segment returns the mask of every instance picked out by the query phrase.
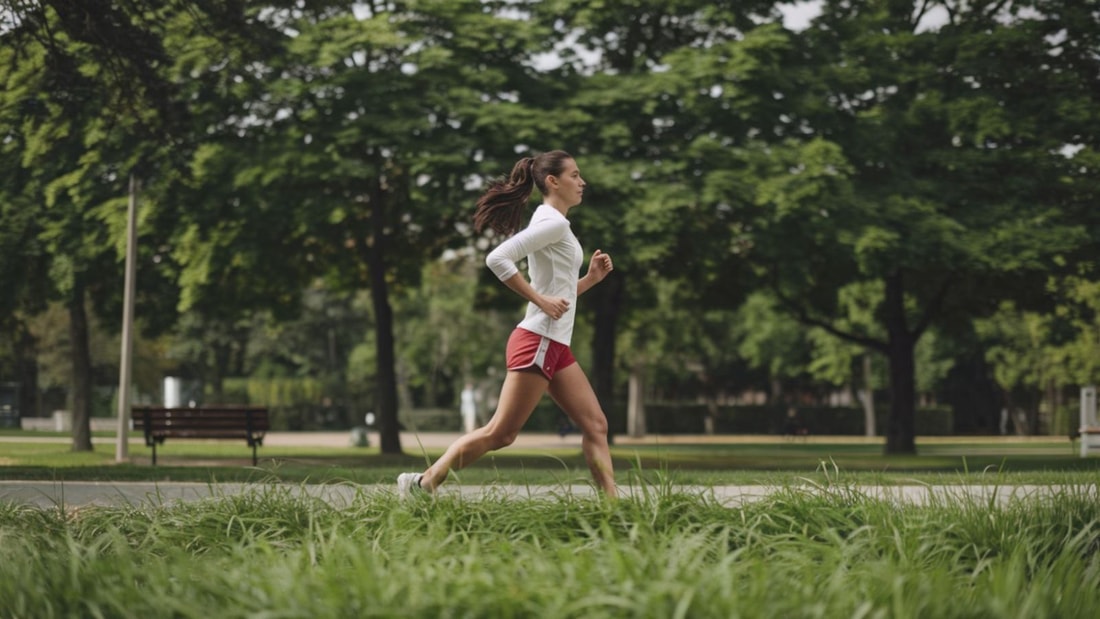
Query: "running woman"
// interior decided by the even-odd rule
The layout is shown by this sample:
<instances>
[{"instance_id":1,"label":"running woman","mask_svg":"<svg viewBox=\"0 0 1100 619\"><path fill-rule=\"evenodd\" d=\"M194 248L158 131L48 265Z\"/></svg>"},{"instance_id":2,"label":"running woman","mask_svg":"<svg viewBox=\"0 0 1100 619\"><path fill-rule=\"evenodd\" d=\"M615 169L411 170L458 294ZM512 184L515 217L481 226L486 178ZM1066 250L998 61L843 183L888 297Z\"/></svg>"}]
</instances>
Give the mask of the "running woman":
<instances>
[{"instance_id":1,"label":"running woman","mask_svg":"<svg viewBox=\"0 0 1100 619\"><path fill-rule=\"evenodd\" d=\"M592 256L585 277L578 277L584 253L566 218L570 210L581 203L585 184L573 156L559 149L518 160L507 180L493 181L478 201L473 223L480 233L486 226L503 235L513 235L488 254L486 264L504 284L528 302L526 314L510 336L506 350L507 372L495 412L488 424L458 438L437 461L422 473L403 473L398 476L398 490L403 496L419 490L431 493L442 484L451 469L463 469L488 452L511 445L544 394L548 393L582 433L582 452L596 484L609 498L617 495L607 436L608 422L589 381L569 349L574 326L576 297L603 280L613 269L611 257L597 249ZM538 188L544 202L536 208L526 228L520 229L524 210L534 187ZM530 282L515 265L526 256Z\"/></svg>"}]
</instances>

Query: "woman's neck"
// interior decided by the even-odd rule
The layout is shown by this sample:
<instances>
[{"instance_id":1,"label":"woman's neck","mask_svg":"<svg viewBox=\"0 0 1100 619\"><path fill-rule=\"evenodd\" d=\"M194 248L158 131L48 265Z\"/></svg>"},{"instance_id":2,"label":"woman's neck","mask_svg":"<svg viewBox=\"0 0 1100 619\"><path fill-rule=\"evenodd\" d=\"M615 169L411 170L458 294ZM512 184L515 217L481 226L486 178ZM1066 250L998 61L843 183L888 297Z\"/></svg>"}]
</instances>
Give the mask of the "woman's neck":
<instances>
[{"instance_id":1,"label":"woman's neck","mask_svg":"<svg viewBox=\"0 0 1100 619\"><path fill-rule=\"evenodd\" d=\"M573 207L564 205L565 203L552 197L547 197L549 198L544 198L544 203L552 207L556 210L560 212L563 216L567 216L569 211Z\"/></svg>"}]
</instances>

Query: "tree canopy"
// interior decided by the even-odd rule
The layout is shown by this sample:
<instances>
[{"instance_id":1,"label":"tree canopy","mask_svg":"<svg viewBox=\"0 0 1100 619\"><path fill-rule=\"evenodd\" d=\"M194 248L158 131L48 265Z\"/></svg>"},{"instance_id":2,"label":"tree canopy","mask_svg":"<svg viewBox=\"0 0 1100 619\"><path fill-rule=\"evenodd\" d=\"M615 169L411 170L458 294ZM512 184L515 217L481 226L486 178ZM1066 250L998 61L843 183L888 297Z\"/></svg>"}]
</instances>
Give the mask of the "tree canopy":
<instances>
[{"instance_id":1,"label":"tree canopy","mask_svg":"<svg viewBox=\"0 0 1100 619\"><path fill-rule=\"evenodd\" d=\"M591 343L580 355L613 422L620 416L624 368L686 383L713 407L727 394L754 391L785 399L790 389L879 389L889 402L885 451L913 453L918 399L937 390L961 359L981 359L1010 401L1059 406L1061 391L1095 378L1096 287L1100 29L1089 4L1066 0L973 1L822 0L819 15L799 31L783 26L784 3L759 1L728 6L698 1L420 0L389 2L171 0L165 3L47 0L10 2L0 9L0 213L0 281L7 283L0 321L11 332L1 368L33 368L36 356L31 319L60 303L69 319L76 449L87 449L93 375L88 323L113 325L121 305L126 193L131 176L142 181L138 315L149 337L166 336L183 355L176 363L201 376L218 399L228 378L285 372L379 413L383 452L397 453L403 392L438 406L493 358L471 344L441 346L470 331L498 332L520 304L476 265L496 238L474 236L469 219L479 190L526 154L558 148L573 152L590 187L572 225L588 253L599 248L616 256L616 273L583 299L577 330ZM355 331L321 337L324 353L295 355L256 333L268 327L303 345L338 325ZM1029 432L1041 431L1038 404L1030 404Z\"/></svg>"}]
</instances>

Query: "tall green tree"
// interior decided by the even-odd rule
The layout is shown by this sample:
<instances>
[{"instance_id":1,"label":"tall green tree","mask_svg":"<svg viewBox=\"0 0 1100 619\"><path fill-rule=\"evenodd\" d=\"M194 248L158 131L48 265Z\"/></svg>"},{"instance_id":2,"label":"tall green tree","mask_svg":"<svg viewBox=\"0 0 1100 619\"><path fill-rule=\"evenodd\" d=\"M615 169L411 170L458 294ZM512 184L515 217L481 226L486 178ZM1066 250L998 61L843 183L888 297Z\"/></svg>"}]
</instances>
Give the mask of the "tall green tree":
<instances>
[{"instance_id":1,"label":"tall green tree","mask_svg":"<svg viewBox=\"0 0 1100 619\"><path fill-rule=\"evenodd\" d=\"M478 169L501 152L514 157L515 145L509 122L523 110L513 104L515 91L536 84L525 64L538 31L534 25L506 15L506 3L421 1L417 2L311 6L272 15L286 31L293 32L286 56L270 61L276 73L250 108L251 157L242 158L236 145L200 153L209 175L223 177L245 207L233 238L246 234L256 240L253 267L323 277L336 289L369 291L372 303L376 405L383 453L399 453L398 411L393 291L416 286L424 261L438 257L448 244L465 242L459 222L467 221ZM197 238L222 225L212 216L195 228ZM258 250L265 243L282 245L278 257ZM241 245L234 239L225 245L228 252ZM236 208L237 197L222 208Z\"/></svg>"},{"instance_id":2,"label":"tall green tree","mask_svg":"<svg viewBox=\"0 0 1100 619\"><path fill-rule=\"evenodd\" d=\"M606 411L614 416L617 412L615 369L617 333L634 309L653 308L660 294L649 285L654 276L669 276L693 283L678 290L706 308L735 308L737 299L726 294L737 287L722 283L720 263L729 264L728 215L726 205L705 202L695 173L697 158L689 149L702 130L698 117L686 113L683 70L708 52L718 56L755 27L760 16L779 18L773 2L756 2L722 5L694 0L658 0L594 2L556 0L536 4L532 11L552 27L564 65L559 72L564 88L554 124L562 147L575 151L589 186L575 225L582 242L594 244L616 257L616 272L581 300L593 313L593 385ZM681 65L673 58L689 56Z\"/></svg>"},{"instance_id":3,"label":"tall green tree","mask_svg":"<svg viewBox=\"0 0 1100 619\"><path fill-rule=\"evenodd\" d=\"M124 246L126 187L130 175L148 176L171 168L171 163L186 158L188 110L168 72L173 60L164 43L169 24L187 22L204 27L231 24L223 40L235 40L235 9L240 7L204 2L164 4L54 1L13 4L5 15L10 21L0 36L4 41L5 108L17 114L5 143L18 152L19 183L6 190L40 209L38 238L48 253L52 287L69 307L73 366L71 401L74 422L73 449L91 450L89 426L91 378L87 310L90 300L104 315L121 304L121 262Z\"/></svg>"},{"instance_id":4,"label":"tall green tree","mask_svg":"<svg viewBox=\"0 0 1100 619\"><path fill-rule=\"evenodd\" d=\"M2 375L5 382L15 380L20 386L17 407L23 417L37 415L38 370L35 358L38 344L28 325L30 317L43 310L49 297L49 257L46 245L41 236L42 206L26 191L27 173L21 162L24 143L18 130L20 117L19 105L2 105L0 109L0 127L7 127L0 142L0 219L3 223L0 233L0 279L6 292L0 299L0 333L4 334ZM4 89L6 93L21 92L19 79L12 75L5 75ZM0 48L0 63L12 51Z\"/></svg>"},{"instance_id":5,"label":"tall green tree","mask_svg":"<svg viewBox=\"0 0 1100 619\"><path fill-rule=\"evenodd\" d=\"M34 28L60 28L60 17L46 9L35 20L29 19L3 35L9 44L4 47L5 109L16 111L5 140L13 167L7 168L16 182L6 187L7 203L26 207L35 216L36 244L49 258L50 290L65 300L69 315L72 368L70 405L73 416L73 450L92 450L88 421L91 413L92 365L88 343L88 302L93 294L101 300L116 278L114 245L107 235L115 198L125 195L117 168L104 161L102 153L127 130L110 127L111 122L92 111L109 102L95 78L100 72L91 49L61 35L50 42L67 48L67 55L57 55L36 38Z\"/></svg>"},{"instance_id":6,"label":"tall green tree","mask_svg":"<svg viewBox=\"0 0 1100 619\"><path fill-rule=\"evenodd\" d=\"M824 3L822 15L796 39L804 82L799 93L784 93L790 109L780 118L794 131L756 160L759 178L753 251L755 260L777 294L798 318L888 356L891 404L885 452L914 453L915 346L932 324L990 312L990 299L1015 297L1034 303L1041 301L1044 274L1092 246L1080 200L1095 171L1074 168L1062 151L1067 144L1092 143L1096 90L1090 86L1098 60L1085 54L1058 53L1057 33L1081 29L1068 3L920 3L873 1ZM883 293L875 315L885 332L882 338L847 331L839 325L837 290L857 281L881 281ZM937 29L924 29L926 12L936 7L946 9L949 21ZM1059 91L1061 113L1047 106L1050 91Z\"/></svg>"}]
</instances>

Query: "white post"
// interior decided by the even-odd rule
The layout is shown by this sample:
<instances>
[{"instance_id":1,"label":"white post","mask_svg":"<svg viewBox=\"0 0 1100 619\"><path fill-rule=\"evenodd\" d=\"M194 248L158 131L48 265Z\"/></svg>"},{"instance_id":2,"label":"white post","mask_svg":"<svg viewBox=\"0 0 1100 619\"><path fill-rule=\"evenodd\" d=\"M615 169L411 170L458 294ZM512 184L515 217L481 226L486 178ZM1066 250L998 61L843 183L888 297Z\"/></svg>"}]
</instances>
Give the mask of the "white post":
<instances>
[{"instance_id":1,"label":"white post","mask_svg":"<svg viewBox=\"0 0 1100 619\"><path fill-rule=\"evenodd\" d=\"M118 419L116 445L116 462L122 462L128 459L128 439L130 423L130 401L132 372L133 324L137 240L136 235L136 195L140 184L132 173L130 178L124 287L123 321L121 340L120 371L118 399Z\"/></svg>"},{"instance_id":2,"label":"white post","mask_svg":"<svg viewBox=\"0 0 1100 619\"><path fill-rule=\"evenodd\" d=\"M182 407L182 378L169 376L163 378L163 399L162 403L165 408L173 408Z\"/></svg>"},{"instance_id":3,"label":"white post","mask_svg":"<svg viewBox=\"0 0 1100 619\"><path fill-rule=\"evenodd\" d=\"M645 436L647 430L646 428L643 381L644 365L640 362L636 362L632 367L629 373L627 415L628 435L634 438L641 438Z\"/></svg>"},{"instance_id":4,"label":"white post","mask_svg":"<svg viewBox=\"0 0 1100 619\"><path fill-rule=\"evenodd\" d=\"M1087 457L1092 440L1098 424L1097 415L1096 386L1085 386L1081 390L1079 438L1081 444L1080 457Z\"/></svg>"},{"instance_id":5,"label":"white post","mask_svg":"<svg viewBox=\"0 0 1100 619\"><path fill-rule=\"evenodd\" d=\"M876 426L876 415L874 401L874 393L872 387L872 368L871 353L868 351L863 354L862 365L863 372L864 390L858 394L863 408L865 419L865 435L869 437L875 437L877 433Z\"/></svg>"}]
</instances>

